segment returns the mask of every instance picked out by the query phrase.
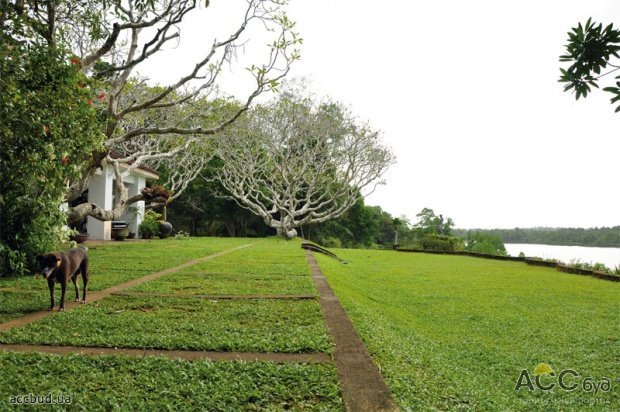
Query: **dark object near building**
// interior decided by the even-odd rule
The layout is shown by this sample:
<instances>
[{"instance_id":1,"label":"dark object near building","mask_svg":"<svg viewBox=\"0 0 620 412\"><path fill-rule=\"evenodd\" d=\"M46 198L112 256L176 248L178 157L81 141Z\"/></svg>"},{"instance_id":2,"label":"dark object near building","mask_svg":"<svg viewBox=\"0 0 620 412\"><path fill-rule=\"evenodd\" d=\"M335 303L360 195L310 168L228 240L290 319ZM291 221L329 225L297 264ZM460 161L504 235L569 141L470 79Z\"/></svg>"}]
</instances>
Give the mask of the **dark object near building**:
<instances>
[{"instance_id":1,"label":"dark object near building","mask_svg":"<svg viewBox=\"0 0 620 412\"><path fill-rule=\"evenodd\" d=\"M129 234L129 229L127 223L124 221L113 221L112 224L112 238L115 240L120 241L125 240Z\"/></svg>"},{"instance_id":2,"label":"dark object near building","mask_svg":"<svg viewBox=\"0 0 620 412\"><path fill-rule=\"evenodd\" d=\"M162 239L166 238L172 235L173 231L173 227L170 222L159 221L159 237Z\"/></svg>"},{"instance_id":3,"label":"dark object near building","mask_svg":"<svg viewBox=\"0 0 620 412\"><path fill-rule=\"evenodd\" d=\"M84 242L89 239L89 234L85 233L81 233L71 236L71 240L73 240L77 243L79 244Z\"/></svg>"}]
</instances>

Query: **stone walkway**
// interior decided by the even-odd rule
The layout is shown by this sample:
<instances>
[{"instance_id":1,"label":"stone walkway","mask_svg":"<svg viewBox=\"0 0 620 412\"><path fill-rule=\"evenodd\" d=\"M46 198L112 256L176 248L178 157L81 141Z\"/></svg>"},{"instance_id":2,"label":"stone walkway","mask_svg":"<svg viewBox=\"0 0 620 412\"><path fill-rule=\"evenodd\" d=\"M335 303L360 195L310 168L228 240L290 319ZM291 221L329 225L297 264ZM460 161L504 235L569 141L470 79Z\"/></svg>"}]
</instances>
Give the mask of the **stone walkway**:
<instances>
[{"instance_id":1,"label":"stone walkway","mask_svg":"<svg viewBox=\"0 0 620 412\"><path fill-rule=\"evenodd\" d=\"M344 402L348 411L394 411L398 409L392 398L391 393L384 381L379 370L372 360L366 348L341 304L331 288L311 252L307 250L306 255L312 274L314 282L320 296L319 300L326 325L334 340L334 349L332 355L335 367L337 368Z\"/></svg>"}]
</instances>

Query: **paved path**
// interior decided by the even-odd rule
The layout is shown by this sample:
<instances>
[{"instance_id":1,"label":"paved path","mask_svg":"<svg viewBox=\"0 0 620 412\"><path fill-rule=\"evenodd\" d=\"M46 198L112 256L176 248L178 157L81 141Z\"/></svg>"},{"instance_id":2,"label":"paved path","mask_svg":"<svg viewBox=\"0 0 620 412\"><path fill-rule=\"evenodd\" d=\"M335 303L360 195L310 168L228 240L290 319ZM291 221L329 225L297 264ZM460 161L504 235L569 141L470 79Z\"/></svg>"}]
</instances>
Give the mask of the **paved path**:
<instances>
[{"instance_id":1,"label":"paved path","mask_svg":"<svg viewBox=\"0 0 620 412\"><path fill-rule=\"evenodd\" d=\"M188 267L243 248L251 246L253 244L246 244L241 246L221 252L210 255L197 259L190 260L180 265L157 272L126 282L111 287L100 291L90 292L87 293L87 302L95 302L113 294L118 293L130 288L175 272L179 271ZM43 310L45 311L34 312L19 318L2 323L0 323L0 332L8 330L17 327L23 326L51 315L56 311ZM80 303L67 299L65 306L65 311L70 310L80 305ZM69 292L66 296L72 296Z\"/></svg>"},{"instance_id":2,"label":"paved path","mask_svg":"<svg viewBox=\"0 0 620 412\"><path fill-rule=\"evenodd\" d=\"M366 348L347 315L321 271L314 257L310 251L306 251L307 260L312 272L313 279L319 294L319 301L326 325L334 340L333 362L338 371L343 397L346 409L351 412L366 411L397 411L398 409L392 398L391 393L384 381L379 370L372 360Z\"/></svg>"}]
</instances>

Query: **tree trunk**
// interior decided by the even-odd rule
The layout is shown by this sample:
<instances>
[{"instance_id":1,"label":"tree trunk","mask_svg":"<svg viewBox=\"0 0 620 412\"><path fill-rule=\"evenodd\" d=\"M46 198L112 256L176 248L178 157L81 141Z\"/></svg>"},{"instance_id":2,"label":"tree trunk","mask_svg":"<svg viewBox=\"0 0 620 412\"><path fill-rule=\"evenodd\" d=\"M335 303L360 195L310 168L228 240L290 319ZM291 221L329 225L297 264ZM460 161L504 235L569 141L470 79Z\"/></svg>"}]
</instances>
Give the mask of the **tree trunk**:
<instances>
[{"instance_id":1,"label":"tree trunk","mask_svg":"<svg viewBox=\"0 0 620 412\"><path fill-rule=\"evenodd\" d=\"M278 236L282 237L288 240L289 240L297 236L297 231L293 228L288 229L284 226L281 226L276 229L277 231Z\"/></svg>"}]
</instances>

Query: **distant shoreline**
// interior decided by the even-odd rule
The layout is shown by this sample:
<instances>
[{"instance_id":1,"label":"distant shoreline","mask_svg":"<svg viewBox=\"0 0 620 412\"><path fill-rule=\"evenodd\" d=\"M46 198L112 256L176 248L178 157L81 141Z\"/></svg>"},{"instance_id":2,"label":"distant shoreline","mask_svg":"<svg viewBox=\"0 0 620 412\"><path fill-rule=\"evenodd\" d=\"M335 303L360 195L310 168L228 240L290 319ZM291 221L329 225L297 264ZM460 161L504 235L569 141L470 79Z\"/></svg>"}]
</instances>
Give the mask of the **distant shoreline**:
<instances>
[{"instance_id":1,"label":"distant shoreline","mask_svg":"<svg viewBox=\"0 0 620 412\"><path fill-rule=\"evenodd\" d=\"M612 227L590 228L526 228L504 229L454 229L454 235L462 237L466 237L468 233L474 233L478 232L499 237L506 244L530 244L556 246L579 246L583 247L620 248L620 226Z\"/></svg>"}]
</instances>

